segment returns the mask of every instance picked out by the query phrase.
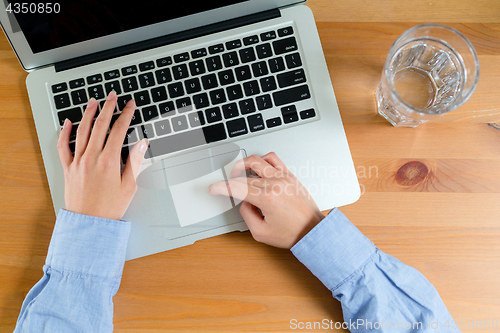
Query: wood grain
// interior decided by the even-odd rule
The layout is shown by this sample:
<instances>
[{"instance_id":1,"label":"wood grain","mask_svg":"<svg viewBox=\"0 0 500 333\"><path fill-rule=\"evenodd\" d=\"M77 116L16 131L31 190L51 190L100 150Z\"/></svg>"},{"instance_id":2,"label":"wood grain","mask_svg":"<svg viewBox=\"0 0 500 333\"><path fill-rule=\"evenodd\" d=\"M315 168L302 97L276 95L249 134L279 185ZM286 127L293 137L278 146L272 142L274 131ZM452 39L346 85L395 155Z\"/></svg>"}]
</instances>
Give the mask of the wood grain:
<instances>
[{"instance_id":1,"label":"wood grain","mask_svg":"<svg viewBox=\"0 0 500 333\"><path fill-rule=\"evenodd\" d=\"M437 289L455 320L500 318L500 154L500 2L491 0L407 0L367 1L309 0L308 4L314 13L362 192L359 202L341 209L349 219L381 249L422 272ZM335 321L343 320L340 305L323 285L287 251L272 248L255 242L249 233L238 232L203 240L190 246L127 262L120 289L115 299L115 332L290 332L290 320L319 321L325 318ZM0 38L0 231L0 332L12 332L24 297L41 276L55 218L25 85L25 74L4 36ZM461 108L415 129L394 128L376 113L374 95L388 50L396 38L405 30L417 24L428 22L444 23L458 29L470 39L478 52L481 69L480 79L473 97ZM462 332L482 332L467 329Z\"/></svg>"}]
</instances>

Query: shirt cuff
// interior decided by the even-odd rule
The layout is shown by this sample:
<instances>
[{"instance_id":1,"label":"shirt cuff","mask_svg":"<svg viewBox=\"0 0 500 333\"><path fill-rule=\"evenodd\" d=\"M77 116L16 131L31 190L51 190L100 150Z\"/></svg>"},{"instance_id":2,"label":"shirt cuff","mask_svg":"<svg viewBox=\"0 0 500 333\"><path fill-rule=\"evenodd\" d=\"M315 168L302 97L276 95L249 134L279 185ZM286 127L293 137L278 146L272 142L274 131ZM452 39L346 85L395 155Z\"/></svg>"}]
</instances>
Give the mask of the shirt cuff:
<instances>
[{"instance_id":1,"label":"shirt cuff","mask_svg":"<svg viewBox=\"0 0 500 333\"><path fill-rule=\"evenodd\" d=\"M61 209L57 217L45 264L56 270L103 277L110 277L121 276L125 260L125 254L131 226L129 222L113 220L78 214Z\"/></svg>"},{"instance_id":2,"label":"shirt cuff","mask_svg":"<svg viewBox=\"0 0 500 333\"><path fill-rule=\"evenodd\" d=\"M301 262L329 289L333 291L337 288L356 271L362 268L374 253L376 249L375 245L354 226L345 216L345 215L335 207L322 221L297 243L293 246L291 250L295 257Z\"/></svg>"}]
</instances>

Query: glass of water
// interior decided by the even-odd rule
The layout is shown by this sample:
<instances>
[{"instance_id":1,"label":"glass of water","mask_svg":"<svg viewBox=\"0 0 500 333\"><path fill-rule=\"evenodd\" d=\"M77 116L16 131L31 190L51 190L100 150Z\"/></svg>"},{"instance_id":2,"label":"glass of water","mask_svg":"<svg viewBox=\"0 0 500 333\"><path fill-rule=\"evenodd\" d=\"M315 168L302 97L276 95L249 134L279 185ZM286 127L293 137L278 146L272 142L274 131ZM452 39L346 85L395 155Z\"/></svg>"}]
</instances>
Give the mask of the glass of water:
<instances>
[{"instance_id":1,"label":"glass of water","mask_svg":"<svg viewBox=\"0 0 500 333\"><path fill-rule=\"evenodd\" d=\"M444 114L453 110L465 103L472 94L476 87L479 75L479 64L476 52L471 43L459 32L452 28L435 24L424 24L409 29L399 37L390 49L383 71L381 81L376 93L378 112L395 126L415 127L436 116Z\"/></svg>"}]
</instances>

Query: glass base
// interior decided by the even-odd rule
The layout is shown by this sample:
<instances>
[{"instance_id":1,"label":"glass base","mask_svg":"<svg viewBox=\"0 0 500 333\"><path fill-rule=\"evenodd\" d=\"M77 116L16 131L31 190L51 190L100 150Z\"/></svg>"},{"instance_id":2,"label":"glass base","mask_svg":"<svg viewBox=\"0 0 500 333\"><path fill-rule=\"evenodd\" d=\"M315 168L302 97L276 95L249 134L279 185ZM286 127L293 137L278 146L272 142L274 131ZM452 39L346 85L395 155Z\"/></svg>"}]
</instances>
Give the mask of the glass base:
<instances>
[{"instance_id":1,"label":"glass base","mask_svg":"<svg viewBox=\"0 0 500 333\"><path fill-rule=\"evenodd\" d=\"M390 103L388 99L384 97L380 84L376 92L376 97L378 109L378 113L390 122L393 126L398 127L416 127L424 123L428 121L414 118L404 115L395 109L395 107Z\"/></svg>"}]
</instances>

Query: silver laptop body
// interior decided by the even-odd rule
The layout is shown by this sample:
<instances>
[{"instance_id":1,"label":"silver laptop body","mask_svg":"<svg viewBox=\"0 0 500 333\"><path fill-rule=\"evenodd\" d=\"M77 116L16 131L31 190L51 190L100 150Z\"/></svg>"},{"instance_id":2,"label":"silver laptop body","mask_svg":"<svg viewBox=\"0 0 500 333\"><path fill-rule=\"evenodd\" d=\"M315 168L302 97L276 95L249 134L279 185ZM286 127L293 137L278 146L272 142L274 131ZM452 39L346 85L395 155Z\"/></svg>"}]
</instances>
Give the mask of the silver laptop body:
<instances>
[{"instance_id":1,"label":"silver laptop body","mask_svg":"<svg viewBox=\"0 0 500 333\"><path fill-rule=\"evenodd\" d=\"M119 97L127 94L142 102L137 111L139 122L132 126L129 145L147 135L151 145L138 180L138 191L123 219L133 223L127 251L128 260L191 244L198 240L229 232L248 230L238 211L239 202L229 198L209 198L205 185L214 181L226 179L235 160L254 154L263 155L273 150L306 187L322 210L355 202L360 197L360 190L312 12L299 0L228 0L218 8L195 7L205 2L193 1L191 6L178 5L182 16L79 42L52 48L30 39L34 46L30 46L11 7L3 1L0 16L2 26L23 67L28 71L27 86L55 211L64 208L64 179L56 145L61 126L61 117L83 111L86 100L94 94L102 102L108 90L118 85ZM47 15L57 15L64 12L65 3L60 3L59 12ZM183 95L177 96L176 88L182 88ZM216 78L216 86L212 86L210 78Z\"/></svg>"}]
</instances>

